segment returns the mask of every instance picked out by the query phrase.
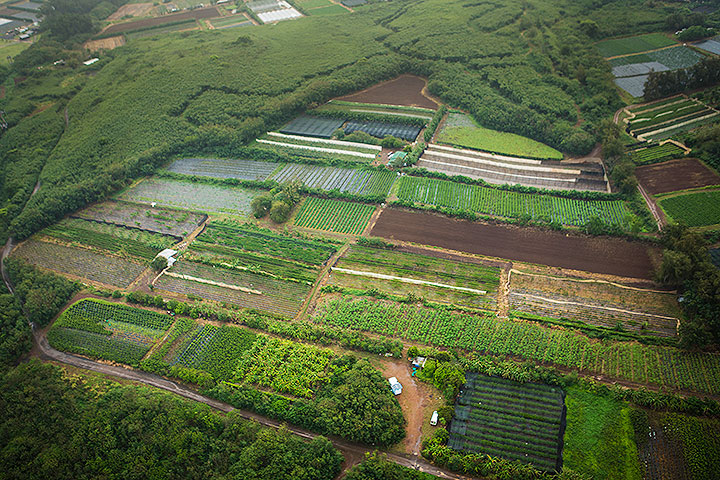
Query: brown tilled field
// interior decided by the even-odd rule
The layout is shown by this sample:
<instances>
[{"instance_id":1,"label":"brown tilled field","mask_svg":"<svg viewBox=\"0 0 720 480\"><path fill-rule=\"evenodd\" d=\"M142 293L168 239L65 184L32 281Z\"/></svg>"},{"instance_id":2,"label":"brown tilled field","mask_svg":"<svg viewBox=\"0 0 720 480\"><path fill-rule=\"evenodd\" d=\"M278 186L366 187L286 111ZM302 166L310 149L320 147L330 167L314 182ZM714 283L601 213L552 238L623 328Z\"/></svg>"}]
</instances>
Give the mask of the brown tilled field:
<instances>
[{"instance_id":1,"label":"brown tilled field","mask_svg":"<svg viewBox=\"0 0 720 480\"><path fill-rule=\"evenodd\" d=\"M158 26L166 24L185 20L211 18L218 17L221 15L215 7L206 7L208 8L196 9L191 11L134 21L116 24L109 26L101 33L106 34L110 34L126 32L145 28Z\"/></svg>"},{"instance_id":2,"label":"brown tilled field","mask_svg":"<svg viewBox=\"0 0 720 480\"><path fill-rule=\"evenodd\" d=\"M652 248L639 242L632 242L620 239L586 237L577 235L504 225L483 224L457 220L433 214L392 209L385 209L381 215L370 235L435 246L470 253L571 269L634 278L651 279L653 267L649 253Z\"/></svg>"},{"instance_id":3,"label":"brown tilled field","mask_svg":"<svg viewBox=\"0 0 720 480\"><path fill-rule=\"evenodd\" d=\"M338 100L366 103L392 105L397 105L421 107L433 109L437 109L439 104L434 100L425 92L426 80L418 76L406 74L389 81L378 84L367 89L354 94L338 97Z\"/></svg>"},{"instance_id":4,"label":"brown tilled field","mask_svg":"<svg viewBox=\"0 0 720 480\"><path fill-rule=\"evenodd\" d=\"M697 159L685 158L636 168L636 175L639 182L647 192L653 195L694 188L716 185L720 185L720 176Z\"/></svg>"}]
</instances>

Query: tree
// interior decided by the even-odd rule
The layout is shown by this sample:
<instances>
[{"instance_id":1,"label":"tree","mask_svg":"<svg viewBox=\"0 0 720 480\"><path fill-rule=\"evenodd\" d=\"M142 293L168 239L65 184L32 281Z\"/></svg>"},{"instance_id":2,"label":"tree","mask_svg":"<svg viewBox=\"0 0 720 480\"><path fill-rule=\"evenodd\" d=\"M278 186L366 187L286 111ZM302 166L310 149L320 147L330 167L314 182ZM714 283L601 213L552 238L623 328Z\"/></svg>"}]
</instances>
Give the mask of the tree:
<instances>
[{"instance_id":1,"label":"tree","mask_svg":"<svg viewBox=\"0 0 720 480\"><path fill-rule=\"evenodd\" d=\"M273 201L272 206L270 212L270 218L273 222L278 223L282 223L286 222L289 218L291 211L291 206L285 201Z\"/></svg>"},{"instance_id":2,"label":"tree","mask_svg":"<svg viewBox=\"0 0 720 480\"><path fill-rule=\"evenodd\" d=\"M268 193L254 198L251 202L251 208L253 215L257 218L262 218L269 214L272 207L272 196Z\"/></svg>"}]
</instances>

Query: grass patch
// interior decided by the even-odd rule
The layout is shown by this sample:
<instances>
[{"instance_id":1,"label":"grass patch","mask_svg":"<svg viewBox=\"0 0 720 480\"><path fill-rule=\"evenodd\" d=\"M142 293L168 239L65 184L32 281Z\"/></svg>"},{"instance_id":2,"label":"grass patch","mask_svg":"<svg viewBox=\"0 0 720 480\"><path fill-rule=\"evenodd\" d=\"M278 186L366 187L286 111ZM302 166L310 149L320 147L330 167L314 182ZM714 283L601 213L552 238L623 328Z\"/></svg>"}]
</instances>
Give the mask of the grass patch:
<instances>
[{"instance_id":1,"label":"grass patch","mask_svg":"<svg viewBox=\"0 0 720 480\"><path fill-rule=\"evenodd\" d=\"M0 65L9 65L12 59L31 45L28 43L14 42L0 41ZM10 60L7 58L10 57Z\"/></svg>"},{"instance_id":2,"label":"grass patch","mask_svg":"<svg viewBox=\"0 0 720 480\"><path fill-rule=\"evenodd\" d=\"M569 388L566 395L567 415L567 425L565 433L564 459L563 466L584 474L589 475L598 480L609 479L641 479L641 473L636 445L633 438L634 434L630 418L630 408L623 403L576 388Z\"/></svg>"},{"instance_id":3,"label":"grass patch","mask_svg":"<svg viewBox=\"0 0 720 480\"><path fill-rule=\"evenodd\" d=\"M313 9L308 13L313 16L324 15L333 15L338 14L349 13L347 9L339 5L334 4L329 6Z\"/></svg>"},{"instance_id":4,"label":"grass patch","mask_svg":"<svg viewBox=\"0 0 720 480\"><path fill-rule=\"evenodd\" d=\"M642 35L604 40L596 43L596 47L604 57L610 57L644 52L673 45L677 43L661 33L652 33Z\"/></svg>"}]
</instances>

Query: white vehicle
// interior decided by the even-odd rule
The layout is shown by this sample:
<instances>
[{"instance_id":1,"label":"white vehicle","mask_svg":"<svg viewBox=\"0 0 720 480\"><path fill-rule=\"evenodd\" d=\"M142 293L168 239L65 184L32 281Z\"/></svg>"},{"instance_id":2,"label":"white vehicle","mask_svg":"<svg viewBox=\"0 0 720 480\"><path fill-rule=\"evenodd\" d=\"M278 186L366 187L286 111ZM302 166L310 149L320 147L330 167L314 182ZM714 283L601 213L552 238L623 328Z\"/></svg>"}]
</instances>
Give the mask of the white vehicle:
<instances>
[{"instance_id":1,"label":"white vehicle","mask_svg":"<svg viewBox=\"0 0 720 480\"><path fill-rule=\"evenodd\" d=\"M436 426L438 422L439 414L438 416L438 411L434 411L431 417L430 424L432 426Z\"/></svg>"},{"instance_id":2,"label":"white vehicle","mask_svg":"<svg viewBox=\"0 0 720 480\"><path fill-rule=\"evenodd\" d=\"M398 395L402 393L402 386L400 382L398 381L396 377L392 377L388 380L394 395Z\"/></svg>"}]
</instances>

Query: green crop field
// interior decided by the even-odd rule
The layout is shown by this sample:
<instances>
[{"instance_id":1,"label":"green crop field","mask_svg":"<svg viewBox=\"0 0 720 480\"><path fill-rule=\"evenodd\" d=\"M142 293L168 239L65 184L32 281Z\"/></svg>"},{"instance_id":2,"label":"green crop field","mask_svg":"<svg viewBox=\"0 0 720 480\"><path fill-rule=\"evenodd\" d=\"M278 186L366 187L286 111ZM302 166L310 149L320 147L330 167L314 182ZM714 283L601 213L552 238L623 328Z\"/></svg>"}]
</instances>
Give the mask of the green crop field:
<instances>
[{"instance_id":1,"label":"green crop field","mask_svg":"<svg viewBox=\"0 0 720 480\"><path fill-rule=\"evenodd\" d=\"M605 57L610 57L644 52L661 48L677 44L677 42L660 33L651 33L642 35L604 40L595 44L600 53Z\"/></svg>"},{"instance_id":2,"label":"green crop field","mask_svg":"<svg viewBox=\"0 0 720 480\"><path fill-rule=\"evenodd\" d=\"M665 213L677 222L682 222L691 227L720 224L720 190L712 190L678 195L665 198L660 198L659 203Z\"/></svg>"},{"instance_id":3,"label":"green crop field","mask_svg":"<svg viewBox=\"0 0 720 480\"><path fill-rule=\"evenodd\" d=\"M516 134L488 129L480 126L465 114L450 113L443 128L438 134L436 139L438 143L443 143L508 155L523 157L545 158L562 160L562 153L553 148L531 139Z\"/></svg>"},{"instance_id":4,"label":"green crop field","mask_svg":"<svg viewBox=\"0 0 720 480\"><path fill-rule=\"evenodd\" d=\"M685 151L681 148L672 143L668 143L661 145L655 145L645 148L629 151L628 155L633 162L637 165L646 165L660 162L665 160L682 157Z\"/></svg>"},{"instance_id":5,"label":"green crop field","mask_svg":"<svg viewBox=\"0 0 720 480\"><path fill-rule=\"evenodd\" d=\"M321 324L360 330L441 347L457 348L495 355L512 355L536 362L548 362L576 370L585 370L598 374L626 380L714 394L720 393L720 359L717 355L687 352L676 349L619 342L602 343L572 331L547 328L530 323L518 323L491 317L457 313L442 309L430 309L366 300L333 299L326 302L316 313L314 321Z\"/></svg>"},{"instance_id":6,"label":"green crop field","mask_svg":"<svg viewBox=\"0 0 720 480\"><path fill-rule=\"evenodd\" d=\"M398 198L402 201L431 205L457 210L463 210L488 215L515 218L527 215L534 219L545 219L568 225L583 226L591 217L596 216L608 224L623 225L632 214L622 201L579 200L547 195L521 193L430 178L403 176L398 183Z\"/></svg>"},{"instance_id":7,"label":"green crop field","mask_svg":"<svg viewBox=\"0 0 720 480\"><path fill-rule=\"evenodd\" d=\"M61 315L48 333L48 340L54 348L108 360L134 365L138 364L147 351L157 342L173 323L172 317L145 310L89 299L85 299L74 304Z\"/></svg>"},{"instance_id":8,"label":"green crop field","mask_svg":"<svg viewBox=\"0 0 720 480\"><path fill-rule=\"evenodd\" d=\"M324 7L316 8L308 11L308 14L314 16L323 15L321 16L327 15L346 14L350 12L342 6L337 4Z\"/></svg>"},{"instance_id":9,"label":"green crop field","mask_svg":"<svg viewBox=\"0 0 720 480\"><path fill-rule=\"evenodd\" d=\"M510 380L471 373L466 373L466 382L455 404L455 411L450 428L449 446L456 450L482 453L532 464L542 470L550 472L555 471L559 463L559 449L562 438L560 434L564 413L563 394L561 388L532 383L521 384Z\"/></svg>"},{"instance_id":10,"label":"green crop field","mask_svg":"<svg viewBox=\"0 0 720 480\"><path fill-rule=\"evenodd\" d=\"M376 208L371 205L310 197L305 199L294 221L295 226L344 234L357 235L362 233Z\"/></svg>"},{"instance_id":11,"label":"green crop field","mask_svg":"<svg viewBox=\"0 0 720 480\"><path fill-rule=\"evenodd\" d=\"M116 255L136 257L142 259L151 260L161 251L174 245L176 241L173 237L80 219L67 219L41 231L41 235L76 244L102 249Z\"/></svg>"}]
</instances>

